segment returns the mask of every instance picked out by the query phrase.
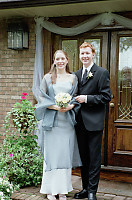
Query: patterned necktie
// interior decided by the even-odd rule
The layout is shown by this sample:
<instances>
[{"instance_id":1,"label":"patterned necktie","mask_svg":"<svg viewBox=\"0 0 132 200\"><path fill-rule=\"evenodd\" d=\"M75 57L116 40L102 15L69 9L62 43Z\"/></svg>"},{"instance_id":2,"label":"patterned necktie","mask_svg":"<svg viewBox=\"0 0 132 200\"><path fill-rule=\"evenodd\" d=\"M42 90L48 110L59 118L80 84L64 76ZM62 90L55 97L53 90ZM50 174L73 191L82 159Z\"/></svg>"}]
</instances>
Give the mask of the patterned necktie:
<instances>
[{"instance_id":1,"label":"patterned necktie","mask_svg":"<svg viewBox=\"0 0 132 200\"><path fill-rule=\"evenodd\" d=\"M84 84L86 80L88 71L87 70L86 68L82 78L82 84Z\"/></svg>"}]
</instances>

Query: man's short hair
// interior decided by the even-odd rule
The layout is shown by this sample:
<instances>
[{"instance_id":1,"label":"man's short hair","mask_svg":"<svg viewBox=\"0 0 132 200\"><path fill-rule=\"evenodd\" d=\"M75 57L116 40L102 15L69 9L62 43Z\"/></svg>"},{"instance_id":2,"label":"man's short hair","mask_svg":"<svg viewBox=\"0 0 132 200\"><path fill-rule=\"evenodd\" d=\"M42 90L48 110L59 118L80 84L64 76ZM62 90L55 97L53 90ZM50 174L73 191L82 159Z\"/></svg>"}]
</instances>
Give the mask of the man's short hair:
<instances>
[{"instance_id":1,"label":"man's short hair","mask_svg":"<svg viewBox=\"0 0 132 200\"><path fill-rule=\"evenodd\" d=\"M79 48L79 50L82 48L90 47L92 51L92 53L95 53L95 49L93 45L87 42L84 42Z\"/></svg>"}]
</instances>

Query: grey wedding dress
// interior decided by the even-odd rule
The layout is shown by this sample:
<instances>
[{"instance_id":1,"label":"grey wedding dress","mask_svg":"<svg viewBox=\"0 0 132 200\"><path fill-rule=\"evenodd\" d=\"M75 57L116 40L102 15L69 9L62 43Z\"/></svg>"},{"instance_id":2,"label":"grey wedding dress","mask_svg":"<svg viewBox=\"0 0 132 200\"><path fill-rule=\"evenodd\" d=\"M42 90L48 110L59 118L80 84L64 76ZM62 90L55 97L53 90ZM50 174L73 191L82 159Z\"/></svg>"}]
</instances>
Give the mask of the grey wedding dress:
<instances>
[{"instance_id":1,"label":"grey wedding dress","mask_svg":"<svg viewBox=\"0 0 132 200\"><path fill-rule=\"evenodd\" d=\"M76 136L74 127L72 123L68 120L67 113L64 113L57 111L55 116L53 125L52 129L44 131L44 161L43 174L41 188L40 193L46 194L50 194L54 195L59 194L66 194L72 190L71 175L71 168L77 166L81 166L81 162L78 149ZM58 94L59 92L63 92L70 93L71 89L73 85L71 81L67 81L63 82L58 82L55 84L51 85L52 88L53 86L54 96Z\"/></svg>"}]
</instances>

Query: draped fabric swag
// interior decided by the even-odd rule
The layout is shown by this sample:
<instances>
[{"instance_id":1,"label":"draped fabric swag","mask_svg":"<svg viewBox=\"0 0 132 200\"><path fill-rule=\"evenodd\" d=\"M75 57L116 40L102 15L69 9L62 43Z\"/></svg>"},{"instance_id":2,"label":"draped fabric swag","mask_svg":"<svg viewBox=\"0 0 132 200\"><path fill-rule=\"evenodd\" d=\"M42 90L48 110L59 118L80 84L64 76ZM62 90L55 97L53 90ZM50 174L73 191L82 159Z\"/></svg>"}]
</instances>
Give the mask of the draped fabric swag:
<instances>
[{"instance_id":1,"label":"draped fabric swag","mask_svg":"<svg viewBox=\"0 0 132 200\"><path fill-rule=\"evenodd\" d=\"M55 24L51 22L50 22L43 17L39 17L35 18L36 26L36 43L35 62L34 68L33 85L32 90L35 98L38 102L38 96L40 84L42 79L44 75L44 63L43 44L43 38L42 29L44 28L51 32L62 35L69 36L74 36L88 31L96 27L100 24L105 25L111 25L113 21L115 21L119 24L125 27L132 29L132 20L116 14L110 13L104 13L95 16L85 21L84 22L72 27L73 28L64 28L60 27Z\"/></svg>"}]
</instances>

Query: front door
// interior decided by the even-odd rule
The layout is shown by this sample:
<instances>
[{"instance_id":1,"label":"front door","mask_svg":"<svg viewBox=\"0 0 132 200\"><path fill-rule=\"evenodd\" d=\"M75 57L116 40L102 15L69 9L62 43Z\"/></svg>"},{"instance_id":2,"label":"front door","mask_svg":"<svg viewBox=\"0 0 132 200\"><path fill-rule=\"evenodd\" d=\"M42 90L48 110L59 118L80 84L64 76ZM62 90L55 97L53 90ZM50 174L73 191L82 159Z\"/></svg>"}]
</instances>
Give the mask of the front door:
<instances>
[{"instance_id":1,"label":"front door","mask_svg":"<svg viewBox=\"0 0 132 200\"><path fill-rule=\"evenodd\" d=\"M132 162L132 31L113 31L89 32L79 36L73 37L65 37L57 35L52 36L53 42L53 52L58 49L64 49L67 53L69 58L69 62L71 71L76 71L81 67L81 63L79 61L79 47L85 40L91 43L95 46L96 52L94 63L103 67L107 69L110 73L111 87L112 99L108 106L106 104L106 110L105 127L103 136L102 151L102 166L114 166L126 168L131 172Z\"/></svg>"},{"instance_id":2,"label":"front door","mask_svg":"<svg viewBox=\"0 0 132 200\"><path fill-rule=\"evenodd\" d=\"M111 88L112 95L112 99L109 105L109 109L108 138L108 165L124 167L132 167L132 31L123 31L119 32L111 32L111 49L110 66Z\"/></svg>"}]
</instances>

